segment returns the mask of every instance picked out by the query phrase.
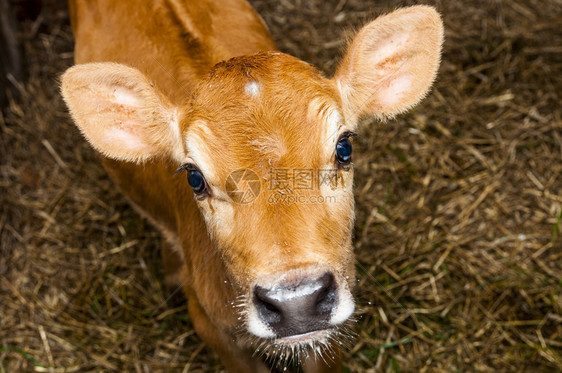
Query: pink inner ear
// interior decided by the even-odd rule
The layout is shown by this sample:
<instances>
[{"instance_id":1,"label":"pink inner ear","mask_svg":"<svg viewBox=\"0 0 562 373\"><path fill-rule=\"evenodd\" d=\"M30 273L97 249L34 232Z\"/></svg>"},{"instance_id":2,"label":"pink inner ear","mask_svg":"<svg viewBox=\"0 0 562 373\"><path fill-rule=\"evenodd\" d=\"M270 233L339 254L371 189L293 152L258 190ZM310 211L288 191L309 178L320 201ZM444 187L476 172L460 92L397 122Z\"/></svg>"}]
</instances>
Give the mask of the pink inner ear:
<instances>
[{"instance_id":1,"label":"pink inner ear","mask_svg":"<svg viewBox=\"0 0 562 373\"><path fill-rule=\"evenodd\" d=\"M128 107L136 108L140 108L142 105L137 93L129 89L121 87L116 87L112 92L112 102Z\"/></svg>"},{"instance_id":2,"label":"pink inner ear","mask_svg":"<svg viewBox=\"0 0 562 373\"><path fill-rule=\"evenodd\" d=\"M378 40L374 41L375 47L372 49L367 57L367 63L377 69L384 69L389 65L395 64L405 50L409 37L409 33L400 33L402 34L393 35L384 41Z\"/></svg>"},{"instance_id":3,"label":"pink inner ear","mask_svg":"<svg viewBox=\"0 0 562 373\"><path fill-rule=\"evenodd\" d=\"M101 140L108 146L118 148L127 152L141 152L148 151L147 145L143 139L142 128L140 121L138 109L142 109L142 102L138 94L133 90L123 87L108 87L103 89L105 93L106 103L106 109L113 113L112 125L103 131Z\"/></svg>"},{"instance_id":4,"label":"pink inner ear","mask_svg":"<svg viewBox=\"0 0 562 373\"><path fill-rule=\"evenodd\" d=\"M399 103L403 100L404 96L408 95L412 89L413 81L413 76L406 74L401 76L398 71L396 77L389 76L387 82L382 83L382 86L377 88L382 93L378 95L378 101L380 105L387 107L391 107Z\"/></svg>"},{"instance_id":5,"label":"pink inner ear","mask_svg":"<svg viewBox=\"0 0 562 373\"><path fill-rule=\"evenodd\" d=\"M146 150L147 146L141 137L135 133L135 127L138 125L134 123L123 123L121 122L114 127L106 130L103 134L103 142L110 146L115 146L127 151L128 152L138 152L142 150Z\"/></svg>"}]
</instances>

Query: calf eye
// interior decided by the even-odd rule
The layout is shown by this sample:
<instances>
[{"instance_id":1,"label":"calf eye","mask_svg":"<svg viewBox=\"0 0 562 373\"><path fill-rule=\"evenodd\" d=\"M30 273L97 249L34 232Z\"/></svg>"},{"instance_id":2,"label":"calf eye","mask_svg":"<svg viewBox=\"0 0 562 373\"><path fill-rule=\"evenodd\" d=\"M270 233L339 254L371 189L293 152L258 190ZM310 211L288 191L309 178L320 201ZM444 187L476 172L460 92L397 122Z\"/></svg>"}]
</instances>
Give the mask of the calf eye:
<instances>
[{"instance_id":1,"label":"calf eye","mask_svg":"<svg viewBox=\"0 0 562 373\"><path fill-rule=\"evenodd\" d=\"M336 154L335 152L336 161L341 165L349 165L352 159L351 154L352 156L352 146L349 140L348 135L346 137L345 133L338 141L336 148Z\"/></svg>"},{"instance_id":2,"label":"calf eye","mask_svg":"<svg viewBox=\"0 0 562 373\"><path fill-rule=\"evenodd\" d=\"M188 170L187 179L189 184L192 188L195 193L197 194L201 194L206 191L207 187L207 186L206 182L202 174L199 170L195 169L190 169L192 170Z\"/></svg>"},{"instance_id":3,"label":"calf eye","mask_svg":"<svg viewBox=\"0 0 562 373\"><path fill-rule=\"evenodd\" d=\"M207 183L203 175L199 169L195 165L191 164L185 164L176 169L176 174L182 171L187 171L187 179L188 183L191 187L196 195L202 195L209 194L209 188Z\"/></svg>"}]
</instances>

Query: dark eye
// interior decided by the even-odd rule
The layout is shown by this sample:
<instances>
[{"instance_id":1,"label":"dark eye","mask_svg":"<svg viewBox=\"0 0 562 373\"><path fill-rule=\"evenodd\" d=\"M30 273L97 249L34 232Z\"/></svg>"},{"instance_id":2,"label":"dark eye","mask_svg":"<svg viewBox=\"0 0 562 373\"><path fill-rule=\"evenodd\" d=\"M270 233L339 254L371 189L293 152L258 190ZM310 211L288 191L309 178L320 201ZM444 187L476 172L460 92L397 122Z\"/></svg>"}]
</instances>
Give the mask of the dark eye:
<instances>
[{"instance_id":1,"label":"dark eye","mask_svg":"<svg viewBox=\"0 0 562 373\"><path fill-rule=\"evenodd\" d=\"M182 171L187 171L187 180L189 184L193 190L195 194L200 195L207 194L209 191L208 185L203 175L199 169L195 165L191 164L184 164L177 169L176 174Z\"/></svg>"},{"instance_id":2,"label":"dark eye","mask_svg":"<svg viewBox=\"0 0 562 373\"><path fill-rule=\"evenodd\" d=\"M336 148L336 154L335 152L336 161L341 165L349 165L352 159L351 154L352 156L352 145L348 137L344 136L339 139Z\"/></svg>"},{"instance_id":3,"label":"dark eye","mask_svg":"<svg viewBox=\"0 0 562 373\"><path fill-rule=\"evenodd\" d=\"M192 170L188 170L187 179L189 184L192 188L195 193L198 194L204 193L207 188L207 185L205 180L202 174L199 170L195 169L190 169Z\"/></svg>"}]
</instances>

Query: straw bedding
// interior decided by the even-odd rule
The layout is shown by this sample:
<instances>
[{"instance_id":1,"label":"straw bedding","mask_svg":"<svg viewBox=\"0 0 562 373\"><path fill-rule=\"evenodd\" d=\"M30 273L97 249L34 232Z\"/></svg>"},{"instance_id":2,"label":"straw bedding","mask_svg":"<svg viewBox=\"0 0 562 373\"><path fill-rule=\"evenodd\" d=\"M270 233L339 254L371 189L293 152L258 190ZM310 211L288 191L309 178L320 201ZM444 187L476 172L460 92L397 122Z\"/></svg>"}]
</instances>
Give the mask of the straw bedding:
<instances>
[{"instance_id":1,"label":"straw bedding","mask_svg":"<svg viewBox=\"0 0 562 373\"><path fill-rule=\"evenodd\" d=\"M347 372L387 372L502 371L549 372L562 371L562 124L560 105L562 89L562 3L558 0L431 1L443 14L446 30L443 62L433 91L415 110L385 124L366 120L355 143L357 217L355 235L358 274L355 340L345 359ZM159 254L160 236L133 211L111 183L96 156L69 119L58 92L57 78L72 62L72 39L65 2L45 0L39 17L20 17L19 34L26 61L26 73L0 119L0 372L83 372L116 371L215 372L223 369L218 358L194 333L182 298L171 298L164 287ZM280 49L312 63L329 75L333 72L350 31L381 13L415 1L312 0L254 1L253 5L265 19Z\"/></svg>"}]
</instances>

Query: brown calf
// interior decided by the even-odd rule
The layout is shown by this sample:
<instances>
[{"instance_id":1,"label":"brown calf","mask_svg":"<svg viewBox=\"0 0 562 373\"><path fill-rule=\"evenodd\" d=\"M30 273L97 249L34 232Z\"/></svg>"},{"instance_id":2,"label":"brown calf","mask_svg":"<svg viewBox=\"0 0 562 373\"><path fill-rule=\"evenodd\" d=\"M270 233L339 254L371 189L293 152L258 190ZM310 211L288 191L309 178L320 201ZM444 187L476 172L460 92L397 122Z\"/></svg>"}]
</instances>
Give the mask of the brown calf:
<instances>
[{"instance_id":1,"label":"brown calf","mask_svg":"<svg viewBox=\"0 0 562 373\"><path fill-rule=\"evenodd\" d=\"M101 153L106 170L136 209L162 231L167 243L163 249L168 284L182 285L188 300L189 313L198 334L216 349L230 372L269 371L298 360L305 372L338 371L341 367L338 347L346 337L345 324L355 309L351 293L354 280L354 258L350 239L354 221L353 178L350 140L362 115L374 115L384 120L413 106L426 94L434 79L439 63L443 32L440 18L433 8L422 6L401 9L365 25L354 38L333 79L324 78L313 66L277 51L262 20L244 0L199 1L161 0L151 1L71 0L71 19L76 41L75 65L62 76L62 94L78 127L96 150Z\"/></svg>"}]
</instances>

